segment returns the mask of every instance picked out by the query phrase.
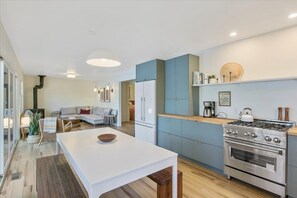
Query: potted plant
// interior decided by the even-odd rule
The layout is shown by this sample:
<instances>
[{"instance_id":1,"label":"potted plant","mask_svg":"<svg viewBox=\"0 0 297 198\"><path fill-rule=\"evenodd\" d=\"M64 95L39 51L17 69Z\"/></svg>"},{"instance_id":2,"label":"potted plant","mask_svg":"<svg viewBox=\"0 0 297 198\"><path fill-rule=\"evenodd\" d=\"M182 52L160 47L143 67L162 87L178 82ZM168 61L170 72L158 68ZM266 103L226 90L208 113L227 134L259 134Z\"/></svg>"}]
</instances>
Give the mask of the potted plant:
<instances>
[{"instance_id":1,"label":"potted plant","mask_svg":"<svg viewBox=\"0 0 297 198\"><path fill-rule=\"evenodd\" d=\"M41 114L39 113L33 113L31 114L30 115L30 122L28 131L28 135L27 142L30 143L38 143L38 142L40 138L39 133L40 135L39 126L39 119L41 118Z\"/></svg>"}]
</instances>

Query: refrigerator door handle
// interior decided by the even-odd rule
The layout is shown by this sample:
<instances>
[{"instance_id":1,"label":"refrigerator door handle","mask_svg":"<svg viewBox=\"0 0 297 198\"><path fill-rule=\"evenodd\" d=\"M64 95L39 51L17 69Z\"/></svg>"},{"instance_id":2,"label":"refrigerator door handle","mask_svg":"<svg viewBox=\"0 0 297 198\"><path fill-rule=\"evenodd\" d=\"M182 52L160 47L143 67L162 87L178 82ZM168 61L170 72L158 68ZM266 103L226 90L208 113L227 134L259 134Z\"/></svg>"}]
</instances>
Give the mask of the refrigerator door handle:
<instances>
[{"instance_id":1,"label":"refrigerator door handle","mask_svg":"<svg viewBox=\"0 0 297 198\"><path fill-rule=\"evenodd\" d=\"M143 97L143 121L145 121L145 97Z\"/></svg>"},{"instance_id":2,"label":"refrigerator door handle","mask_svg":"<svg viewBox=\"0 0 297 198\"><path fill-rule=\"evenodd\" d=\"M143 126L149 128L155 128L151 126L150 126L137 123L135 124L138 125Z\"/></svg>"},{"instance_id":3,"label":"refrigerator door handle","mask_svg":"<svg viewBox=\"0 0 297 198\"><path fill-rule=\"evenodd\" d=\"M141 116L141 121L143 121L143 117L142 110L143 106L142 108L143 104L143 97L141 97L141 107L140 108L141 112L140 110Z\"/></svg>"}]
</instances>

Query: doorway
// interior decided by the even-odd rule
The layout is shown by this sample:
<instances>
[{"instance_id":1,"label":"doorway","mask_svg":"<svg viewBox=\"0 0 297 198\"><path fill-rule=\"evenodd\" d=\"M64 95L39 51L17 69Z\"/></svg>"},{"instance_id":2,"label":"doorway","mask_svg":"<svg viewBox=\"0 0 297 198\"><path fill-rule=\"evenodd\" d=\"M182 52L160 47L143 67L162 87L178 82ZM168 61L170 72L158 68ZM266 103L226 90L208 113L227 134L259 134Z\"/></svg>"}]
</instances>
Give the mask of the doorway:
<instances>
[{"instance_id":1,"label":"doorway","mask_svg":"<svg viewBox=\"0 0 297 198\"><path fill-rule=\"evenodd\" d=\"M121 122L122 126L128 129L131 133L130 135L134 136L135 134L135 129L134 125L135 117L135 80L128 80L130 81L125 81L121 82Z\"/></svg>"}]
</instances>

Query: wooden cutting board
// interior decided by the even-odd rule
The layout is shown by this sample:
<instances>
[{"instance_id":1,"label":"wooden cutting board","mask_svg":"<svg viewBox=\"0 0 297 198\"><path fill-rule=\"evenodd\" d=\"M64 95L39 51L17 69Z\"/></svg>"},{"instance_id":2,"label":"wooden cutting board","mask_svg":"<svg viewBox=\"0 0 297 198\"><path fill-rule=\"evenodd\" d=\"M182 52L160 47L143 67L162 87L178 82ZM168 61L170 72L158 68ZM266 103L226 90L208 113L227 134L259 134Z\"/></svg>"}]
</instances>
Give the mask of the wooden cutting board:
<instances>
[{"instance_id":1,"label":"wooden cutting board","mask_svg":"<svg viewBox=\"0 0 297 198\"><path fill-rule=\"evenodd\" d=\"M232 82L239 81L241 78L244 72L243 68L240 64L236 63L228 63L224 65L223 65L220 71L221 82Z\"/></svg>"}]
</instances>

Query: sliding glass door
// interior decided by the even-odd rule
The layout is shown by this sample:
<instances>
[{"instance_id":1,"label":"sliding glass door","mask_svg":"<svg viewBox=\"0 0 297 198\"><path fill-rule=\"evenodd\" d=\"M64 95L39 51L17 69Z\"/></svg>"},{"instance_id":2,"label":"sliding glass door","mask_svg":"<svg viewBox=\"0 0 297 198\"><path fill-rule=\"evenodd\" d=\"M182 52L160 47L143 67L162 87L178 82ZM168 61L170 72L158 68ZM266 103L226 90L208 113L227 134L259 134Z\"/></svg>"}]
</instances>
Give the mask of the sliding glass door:
<instances>
[{"instance_id":1,"label":"sliding glass door","mask_svg":"<svg viewBox=\"0 0 297 198\"><path fill-rule=\"evenodd\" d=\"M8 165L13 153L13 151L17 142L18 132L18 125L16 113L16 94L17 96L16 87L16 78L13 72L3 60L0 60L0 101L0 107L1 111L0 118L0 183L5 171L8 167Z\"/></svg>"}]
</instances>

